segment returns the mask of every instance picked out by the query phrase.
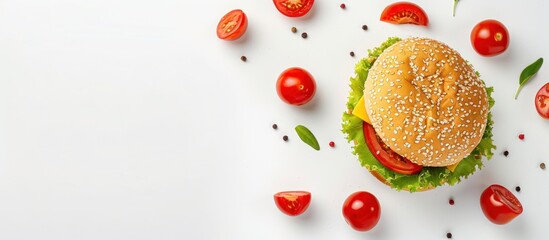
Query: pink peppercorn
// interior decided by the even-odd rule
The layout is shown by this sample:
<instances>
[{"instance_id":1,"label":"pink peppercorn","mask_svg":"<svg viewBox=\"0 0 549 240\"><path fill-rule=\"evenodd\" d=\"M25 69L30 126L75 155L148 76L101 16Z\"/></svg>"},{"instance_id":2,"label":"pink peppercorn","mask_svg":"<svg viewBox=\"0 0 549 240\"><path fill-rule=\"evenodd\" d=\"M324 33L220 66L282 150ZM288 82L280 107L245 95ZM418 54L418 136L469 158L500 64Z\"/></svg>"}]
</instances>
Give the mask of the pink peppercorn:
<instances>
[{"instance_id":1,"label":"pink peppercorn","mask_svg":"<svg viewBox=\"0 0 549 240\"><path fill-rule=\"evenodd\" d=\"M521 133L521 134L518 135L518 137L520 140L524 140L525 136L525 135Z\"/></svg>"},{"instance_id":2,"label":"pink peppercorn","mask_svg":"<svg viewBox=\"0 0 549 240\"><path fill-rule=\"evenodd\" d=\"M340 6L341 9L345 9L346 7L346 6L343 2Z\"/></svg>"},{"instance_id":3,"label":"pink peppercorn","mask_svg":"<svg viewBox=\"0 0 549 240\"><path fill-rule=\"evenodd\" d=\"M333 148L334 146L335 148L335 144L332 140L330 143L329 141L329 146Z\"/></svg>"}]
</instances>

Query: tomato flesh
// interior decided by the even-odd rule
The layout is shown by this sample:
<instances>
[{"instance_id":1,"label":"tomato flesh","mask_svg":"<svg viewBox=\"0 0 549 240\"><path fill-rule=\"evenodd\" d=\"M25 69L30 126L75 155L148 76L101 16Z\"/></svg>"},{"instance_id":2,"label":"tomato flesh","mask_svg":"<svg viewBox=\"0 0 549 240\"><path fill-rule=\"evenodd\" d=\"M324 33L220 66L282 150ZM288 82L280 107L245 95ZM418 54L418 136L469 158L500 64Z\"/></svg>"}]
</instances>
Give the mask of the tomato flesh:
<instances>
[{"instance_id":1,"label":"tomato flesh","mask_svg":"<svg viewBox=\"0 0 549 240\"><path fill-rule=\"evenodd\" d=\"M248 22L246 14L240 9L236 9L229 12L222 17L217 26L217 35L220 39L227 40L236 40L243 36L247 29Z\"/></svg>"},{"instance_id":2,"label":"tomato flesh","mask_svg":"<svg viewBox=\"0 0 549 240\"><path fill-rule=\"evenodd\" d=\"M379 162L384 166L397 173L409 175L415 174L419 172L423 169L423 166L414 163L390 149L381 139L377 134L373 126L363 121L363 131L366 143L370 151Z\"/></svg>"},{"instance_id":3,"label":"tomato flesh","mask_svg":"<svg viewBox=\"0 0 549 240\"><path fill-rule=\"evenodd\" d=\"M509 33L506 27L501 22L492 19L488 19L480 22L476 25L471 32L471 37L470 35L471 42L474 48L477 53L483 56L494 56L498 55L502 53L508 48L509 44Z\"/></svg>"},{"instance_id":4,"label":"tomato flesh","mask_svg":"<svg viewBox=\"0 0 549 240\"><path fill-rule=\"evenodd\" d=\"M303 16L308 13L311 9L314 3L314 0L273 0L274 3L278 11L284 15L290 17L299 17Z\"/></svg>"},{"instance_id":5,"label":"tomato flesh","mask_svg":"<svg viewBox=\"0 0 549 240\"><path fill-rule=\"evenodd\" d=\"M287 215L292 216L297 216L301 214L306 211L309 206L311 199L311 193L306 191L285 191L283 192L279 192L274 195L274 200L276 205L280 211Z\"/></svg>"},{"instance_id":6,"label":"tomato flesh","mask_svg":"<svg viewBox=\"0 0 549 240\"><path fill-rule=\"evenodd\" d=\"M535 97L535 103L536 109L539 115L546 119L549 119L549 83L546 83L545 85L540 88Z\"/></svg>"},{"instance_id":7,"label":"tomato flesh","mask_svg":"<svg viewBox=\"0 0 549 240\"><path fill-rule=\"evenodd\" d=\"M278 96L285 102L292 105L302 105L308 103L312 99L315 94L316 90L316 84L314 79L312 75L307 71L301 68L293 67L286 70L282 72L278 78L276 86Z\"/></svg>"},{"instance_id":8,"label":"tomato flesh","mask_svg":"<svg viewBox=\"0 0 549 240\"><path fill-rule=\"evenodd\" d=\"M347 223L354 229L358 231L366 231L370 230L376 226L380 218L381 212L381 208L379 202L376 197L372 194L368 192L360 191L352 194L346 199L343 205L342 212Z\"/></svg>"},{"instance_id":9,"label":"tomato flesh","mask_svg":"<svg viewBox=\"0 0 549 240\"><path fill-rule=\"evenodd\" d=\"M493 184L484 190L481 195L480 202L481 207L483 212L488 219L489 220L494 223L500 225L508 223L523 212L523 207L519 200L507 189L501 185Z\"/></svg>"},{"instance_id":10,"label":"tomato flesh","mask_svg":"<svg viewBox=\"0 0 549 240\"><path fill-rule=\"evenodd\" d=\"M381 15L380 20L386 22L396 24L411 24L427 26L428 24L428 18L426 13L421 7L416 4L409 2L397 2L387 6L383 11Z\"/></svg>"}]
</instances>

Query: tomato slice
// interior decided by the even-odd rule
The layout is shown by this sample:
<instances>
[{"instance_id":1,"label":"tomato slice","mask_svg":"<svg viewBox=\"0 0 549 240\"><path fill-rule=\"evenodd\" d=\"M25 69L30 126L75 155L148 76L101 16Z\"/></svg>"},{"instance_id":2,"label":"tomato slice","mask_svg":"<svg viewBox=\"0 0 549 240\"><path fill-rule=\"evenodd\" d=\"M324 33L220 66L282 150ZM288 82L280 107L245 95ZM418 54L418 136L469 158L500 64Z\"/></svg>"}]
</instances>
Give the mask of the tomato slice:
<instances>
[{"instance_id":1,"label":"tomato slice","mask_svg":"<svg viewBox=\"0 0 549 240\"><path fill-rule=\"evenodd\" d=\"M290 17L299 17L303 16L309 12L312 7L314 3L314 0L273 0L274 3L278 11L284 15Z\"/></svg>"},{"instance_id":2,"label":"tomato slice","mask_svg":"<svg viewBox=\"0 0 549 240\"><path fill-rule=\"evenodd\" d=\"M383 11L381 15L380 20L386 22L396 24L411 24L427 26L428 24L428 18L426 13L421 7L416 4L409 2L397 2L387 6Z\"/></svg>"},{"instance_id":3,"label":"tomato slice","mask_svg":"<svg viewBox=\"0 0 549 240\"><path fill-rule=\"evenodd\" d=\"M240 38L246 31L248 23L247 16L241 9L236 9L229 12L222 17L217 26L217 35L220 39L227 40L236 40Z\"/></svg>"},{"instance_id":4,"label":"tomato slice","mask_svg":"<svg viewBox=\"0 0 549 240\"><path fill-rule=\"evenodd\" d=\"M536 109L540 116L541 116L546 119L549 119L549 83L546 83L545 85L540 88L536 95L535 99L535 103Z\"/></svg>"},{"instance_id":5,"label":"tomato slice","mask_svg":"<svg viewBox=\"0 0 549 240\"><path fill-rule=\"evenodd\" d=\"M492 222L500 225L508 223L523 212L523 207L519 200L507 189L501 185L493 184L484 190L481 195L480 202L481 207L483 212L488 219Z\"/></svg>"},{"instance_id":6,"label":"tomato slice","mask_svg":"<svg viewBox=\"0 0 549 240\"><path fill-rule=\"evenodd\" d=\"M363 121L363 131L367 145L370 151L379 162L384 166L395 172L402 174L410 175L418 173L422 170L423 166L416 164L412 162L406 158L401 156L389 148L381 139L377 134L373 126Z\"/></svg>"},{"instance_id":7,"label":"tomato slice","mask_svg":"<svg viewBox=\"0 0 549 240\"><path fill-rule=\"evenodd\" d=\"M310 203L311 199L311 193L306 191L286 191L282 192L279 192L274 195L274 200L279 210L286 214L290 216L297 216L301 214L306 211Z\"/></svg>"}]
</instances>

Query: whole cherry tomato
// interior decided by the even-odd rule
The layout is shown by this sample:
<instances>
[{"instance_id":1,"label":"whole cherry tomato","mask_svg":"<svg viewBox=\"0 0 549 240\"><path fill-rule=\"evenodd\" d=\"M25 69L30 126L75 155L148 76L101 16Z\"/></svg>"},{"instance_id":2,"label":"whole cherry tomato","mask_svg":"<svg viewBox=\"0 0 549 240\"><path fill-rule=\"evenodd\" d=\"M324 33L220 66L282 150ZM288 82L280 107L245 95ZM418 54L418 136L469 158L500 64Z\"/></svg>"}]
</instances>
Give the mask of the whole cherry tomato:
<instances>
[{"instance_id":1,"label":"whole cherry tomato","mask_svg":"<svg viewBox=\"0 0 549 240\"><path fill-rule=\"evenodd\" d=\"M275 203L279 210L286 214L290 216L297 216L301 214L306 211L310 203L311 199L311 193L304 191L285 191L283 192L279 192L274 195L274 199Z\"/></svg>"},{"instance_id":2,"label":"whole cherry tomato","mask_svg":"<svg viewBox=\"0 0 549 240\"><path fill-rule=\"evenodd\" d=\"M248 23L247 16L243 11L239 9L235 9L224 15L217 25L217 35L220 39L227 40L235 40L240 38L246 31Z\"/></svg>"},{"instance_id":3,"label":"whole cherry tomato","mask_svg":"<svg viewBox=\"0 0 549 240\"><path fill-rule=\"evenodd\" d=\"M276 87L278 95L283 101L289 104L296 105L301 105L305 104L310 101L313 97L316 91L316 85L315 81L313 77L310 73L305 70L301 68L294 67L286 70L279 75L277 82Z\"/></svg>"},{"instance_id":4,"label":"whole cherry tomato","mask_svg":"<svg viewBox=\"0 0 549 240\"><path fill-rule=\"evenodd\" d=\"M379 202L376 197L372 194L368 192L363 191L359 191L352 194L345 200L342 211L345 219L348 224L354 229L358 231L366 231L370 230L377 225L380 218L381 211Z\"/></svg>"},{"instance_id":5,"label":"whole cherry tomato","mask_svg":"<svg viewBox=\"0 0 549 240\"><path fill-rule=\"evenodd\" d=\"M546 83L545 85L540 88L535 97L535 103L536 109L540 116L541 116L546 119L549 119L549 83Z\"/></svg>"},{"instance_id":6,"label":"whole cherry tomato","mask_svg":"<svg viewBox=\"0 0 549 240\"><path fill-rule=\"evenodd\" d=\"M508 223L523 212L523 208L520 202L509 190L504 187L500 185L494 184L485 189L481 195L480 200L480 204L483 212L488 219L492 222L499 225Z\"/></svg>"},{"instance_id":7,"label":"whole cherry tomato","mask_svg":"<svg viewBox=\"0 0 549 240\"><path fill-rule=\"evenodd\" d=\"M508 48L509 44L509 33L506 27L501 22L491 19L490 19L479 22L473 29L470 36L471 42L476 52L484 56L494 56L498 55L502 53Z\"/></svg>"},{"instance_id":8,"label":"whole cherry tomato","mask_svg":"<svg viewBox=\"0 0 549 240\"><path fill-rule=\"evenodd\" d=\"M428 19L427 15L421 7L416 4L409 2L397 2L389 5L384 9L380 17L380 20L386 22L396 24L411 24L427 26L428 24Z\"/></svg>"},{"instance_id":9,"label":"whole cherry tomato","mask_svg":"<svg viewBox=\"0 0 549 240\"><path fill-rule=\"evenodd\" d=\"M299 17L303 16L309 12L312 7L314 3L314 0L273 0L274 3L278 11L284 15L290 17Z\"/></svg>"}]
</instances>

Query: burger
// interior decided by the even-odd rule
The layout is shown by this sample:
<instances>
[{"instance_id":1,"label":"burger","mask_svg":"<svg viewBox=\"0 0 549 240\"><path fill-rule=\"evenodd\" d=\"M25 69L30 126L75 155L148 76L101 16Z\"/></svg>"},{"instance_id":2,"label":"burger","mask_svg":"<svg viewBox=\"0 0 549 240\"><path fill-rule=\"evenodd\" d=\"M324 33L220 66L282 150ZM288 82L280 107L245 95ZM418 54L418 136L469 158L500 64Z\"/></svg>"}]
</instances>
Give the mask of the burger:
<instances>
[{"instance_id":1,"label":"burger","mask_svg":"<svg viewBox=\"0 0 549 240\"><path fill-rule=\"evenodd\" d=\"M445 184L454 185L483 167L483 159L491 159L495 147L492 138L492 122L490 110L494 103L492 96L493 88L487 87L473 67L455 50L443 43L429 38L409 38L403 39L392 37L375 49L369 50L369 55L356 65L355 76L350 78L351 91L348 98L347 109L343 115L342 129L360 163L378 179L396 190L406 190L411 192L428 190Z\"/></svg>"}]
</instances>

